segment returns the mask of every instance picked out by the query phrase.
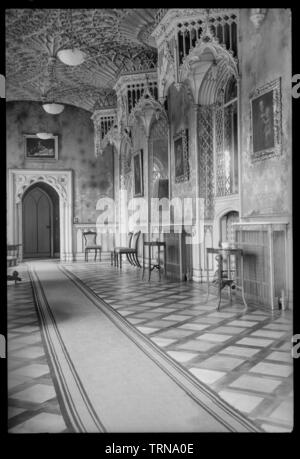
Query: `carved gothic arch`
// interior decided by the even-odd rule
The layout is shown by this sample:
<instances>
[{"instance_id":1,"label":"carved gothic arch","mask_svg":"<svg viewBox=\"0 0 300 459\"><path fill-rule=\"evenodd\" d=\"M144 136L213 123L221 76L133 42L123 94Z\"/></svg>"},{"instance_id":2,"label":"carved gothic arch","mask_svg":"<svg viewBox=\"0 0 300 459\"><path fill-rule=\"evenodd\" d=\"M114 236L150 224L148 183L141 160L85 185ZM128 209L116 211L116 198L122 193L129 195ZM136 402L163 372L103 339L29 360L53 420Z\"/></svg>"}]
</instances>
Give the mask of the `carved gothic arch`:
<instances>
[{"instance_id":1,"label":"carved gothic arch","mask_svg":"<svg viewBox=\"0 0 300 459\"><path fill-rule=\"evenodd\" d=\"M204 105L212 103L216 98L217 91L228 79L233 74L237 80L239 75L237 59L233 56L232 52L227 50L223 44L219 44L218 40L214 37L210 35L204 35L196 47L191 50L184 60L179 70L179 82L189 82L189 87L192 93L195 102Z\"/></svg>"},{"instance_id":2,"label":"carved gothic arch","mask_svg":"<svg viewBox=\"0 0 300 459\"><path fill-rule=\"evenodd\" d=\"M217 102L220 90L224 89L226 85L230 78L234 77L238 83L239 79L239 75L237 69L230 66L220 66L219 68L213 69L212 67L208 70L203 79L201 83L197 97L197 103L200 105L209 105L213 104Z\"/></svg>"},{"instance_id":3,"label":"carved gothic arch","mask_svg":"<svg viewBox=\"0 0 300 459\"><path fill-rule=\"evenodd\" d=\"M134 125L137 121L143 127L146 137L148 137L150 133L152 123L156 120L163 118L168 122L168 116L162 104L154 98L147 88L143 95L133 109L129 117L129 121L130 125Z\"/></svg>"},{"instance_id":4,"label":"carved gothic arch","mask_svg":"<svg viewBox=\"0 0 300 459\"><path fill-rule=\"evenodd\" d=\"M22 245L23 241L22 226L22 199L25 193L30 187L36 183L45 183L49 185L58 193L59 199L60 225L60 257L61 261L73 261L72 234L73 197L72 184L72 171L68 170L52 170L48 171L44 170L16 169L9 169L8 186L8 242L21 244L20 256L22 260Z\"/></svg>"}]
</instances>

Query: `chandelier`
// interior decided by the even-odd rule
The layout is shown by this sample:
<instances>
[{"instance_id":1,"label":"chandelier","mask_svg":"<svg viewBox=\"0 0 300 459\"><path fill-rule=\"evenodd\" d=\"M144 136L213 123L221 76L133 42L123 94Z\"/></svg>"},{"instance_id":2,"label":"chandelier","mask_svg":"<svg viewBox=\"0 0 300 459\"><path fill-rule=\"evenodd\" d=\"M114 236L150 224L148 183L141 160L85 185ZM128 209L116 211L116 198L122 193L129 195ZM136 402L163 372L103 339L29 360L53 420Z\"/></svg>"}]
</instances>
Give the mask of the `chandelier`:
<instances>
[{"instance_id":1,"label":"chandelier","mask_svg":"<svg viewBox=\"0 0 300 459\"><path fill-rule=\"evenodd\" d=\"M58 51L57 54L58 59L63 63L70 66L75 66L79 65L83 63L86 57L83 51L82 51L78 48L74 46L73 46L75 42L73 30L73 23L72 10L70 10L70 27L71 43L71 47L69 48L64 48Z\"/></svg>"}]
</instances>

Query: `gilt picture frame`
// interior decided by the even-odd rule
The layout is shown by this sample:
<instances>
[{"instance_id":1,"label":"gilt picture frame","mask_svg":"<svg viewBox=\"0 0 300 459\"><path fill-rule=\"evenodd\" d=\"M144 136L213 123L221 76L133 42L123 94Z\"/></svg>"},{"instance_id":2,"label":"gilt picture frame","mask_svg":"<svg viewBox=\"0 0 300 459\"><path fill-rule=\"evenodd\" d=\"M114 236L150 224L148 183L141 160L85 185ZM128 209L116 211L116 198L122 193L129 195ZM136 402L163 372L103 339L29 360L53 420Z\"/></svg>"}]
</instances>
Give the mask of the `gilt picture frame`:
<instances>
[{"instance_id":1,"label":"gilt picture frame","mask_svg":"<svg viewBox=\"0 0 300 459\"><path fill-rule=\"evenodd\" d=\"M54 161L58 159L58 136L53 134L50 138L42 139L32 134L24 134L24 154L26 160L32 160L45 161L54 160Z\"/></svg>"},{"instance_id":2,"label":"gilt picture frame","mask_svg":"<svg viewBox=\"0 0 300 459\"><path fill-rule=\"evenodd\" d=\"M143 151L141 148L140 150L134 153L133 156L133 177L134 197L139 197L143 196L144 192L143 175Z\"/></svg>"},{"instance_id":3,"label":"gilt picture frame","mask_svg":"<svg viewBox=\"0 0 300 459\"><path fill-rule=\"evenodd\" d=\"M251 157L252 161L257 161L280 155L282 148L282 129L281 120L282 116L281 97L281 79L278 78L253 91L250 95L250 127L251 137L250 141Z\"/></svg>"},{"instance_id":4,"label":"gilt picture frame","mask_svg":"<svg viewBox=\"0 0 300 459\"><path fill-rule=\"evenodd\" d=\"M178 183L188 181L190 172L189 169L189 163L188 140L188 129L183 129L177 133L173 138L174 142L174 148L175 170L175 182Z\"/></svg>"}]
</instances>

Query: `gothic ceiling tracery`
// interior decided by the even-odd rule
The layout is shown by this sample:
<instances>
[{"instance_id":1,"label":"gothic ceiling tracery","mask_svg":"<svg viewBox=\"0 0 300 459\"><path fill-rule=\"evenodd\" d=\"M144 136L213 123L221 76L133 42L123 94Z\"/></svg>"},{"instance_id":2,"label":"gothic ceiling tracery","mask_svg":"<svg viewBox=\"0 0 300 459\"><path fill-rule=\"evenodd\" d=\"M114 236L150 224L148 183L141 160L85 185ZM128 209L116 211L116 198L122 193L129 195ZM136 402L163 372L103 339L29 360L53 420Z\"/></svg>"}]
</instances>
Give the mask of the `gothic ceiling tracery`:
<instances>
[{"instance_id":1,"label":"gothic ceiling tracery","mask_svg":"<svg viewBox=\"0 0 300 459\"><path fill-rule=\"evenodd\" d=\"M71 104L92 111L95 106L110 105L114 97L113 89L117 76L122 72L155 68L157 56L156 49L150 33L154 26L156 9L105 9L6 9L6 100L26 100L41 101L45 98L54 98L56 102ZM86 54L86 59L81 65L74 67L65 65L56 57L58 50L72 46L80 48Z\"/></svg>"}]
</instances>

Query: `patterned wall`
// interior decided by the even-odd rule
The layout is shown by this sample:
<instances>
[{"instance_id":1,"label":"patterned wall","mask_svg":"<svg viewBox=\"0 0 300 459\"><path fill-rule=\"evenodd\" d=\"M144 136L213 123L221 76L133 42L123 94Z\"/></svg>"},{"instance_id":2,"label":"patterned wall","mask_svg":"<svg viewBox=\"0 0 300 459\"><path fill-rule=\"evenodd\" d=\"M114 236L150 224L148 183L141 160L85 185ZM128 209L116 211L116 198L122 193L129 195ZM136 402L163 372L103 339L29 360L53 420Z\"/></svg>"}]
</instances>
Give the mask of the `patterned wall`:
<instances>
[{"instance_id":1,"label":"patterned wall","mask_svg":"<svg viewBox=\"0 0 300 459\"><path fill-rule=\"evenodd\" d=\"M74 173L74 217L78 217L79 223L94 223L98 215L96 208L96 203L99 198L105 196L113 197L113 158L112 147L107 148L103 155L95 158L94 149L93 127L89 112L68 105L61 114L56 116L46 115L38 103L34 102L7 102L7 168L42 169L72 169ZM58 161L53 162L25 160L23 134L33 134L45 126L52 132L58 136Z\"/></svg>"}]
</instances>

